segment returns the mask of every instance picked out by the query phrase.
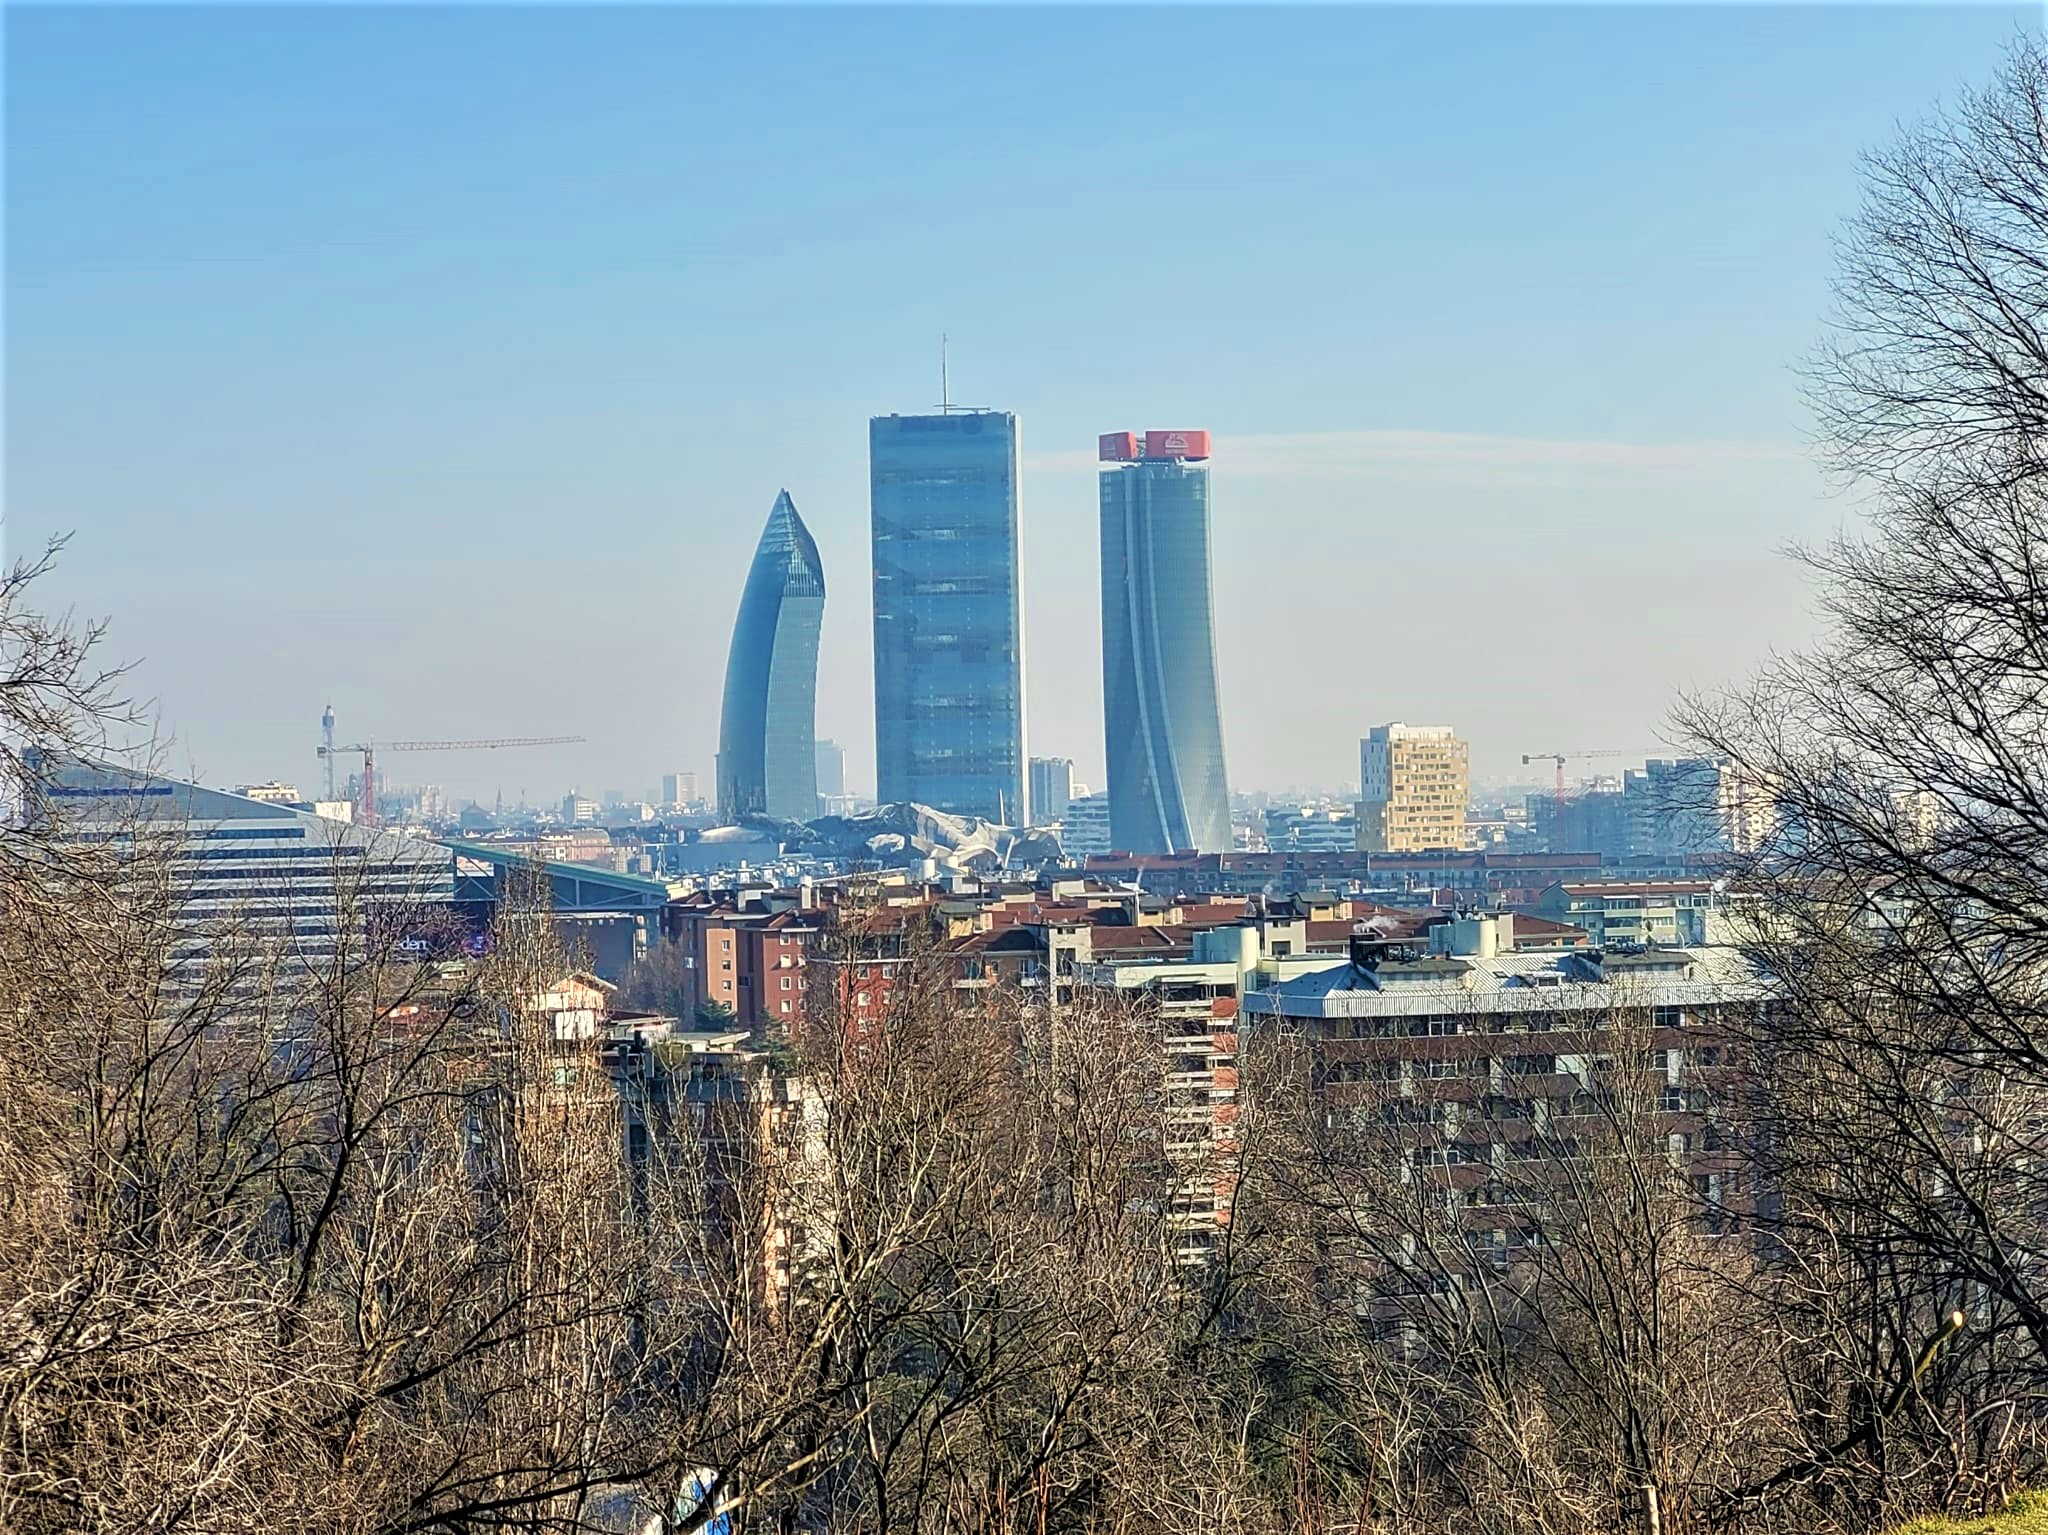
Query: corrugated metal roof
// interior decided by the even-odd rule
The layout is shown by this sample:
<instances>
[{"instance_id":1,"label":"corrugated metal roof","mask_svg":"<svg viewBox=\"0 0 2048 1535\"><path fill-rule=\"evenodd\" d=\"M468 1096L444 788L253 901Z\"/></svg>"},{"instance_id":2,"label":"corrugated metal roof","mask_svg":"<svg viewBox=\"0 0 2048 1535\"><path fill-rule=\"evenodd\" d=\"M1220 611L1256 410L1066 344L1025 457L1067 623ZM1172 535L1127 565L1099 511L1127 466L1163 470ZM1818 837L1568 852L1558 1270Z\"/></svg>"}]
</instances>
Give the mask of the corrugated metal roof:
<instances>
[{"instance_id":1,"label":"corrugated metal roof","mask_svg":"<svg viewBox=\"0 0 2048 1535\"><path fill-rule=\"evenodd\" d=\"M1744 954L1734 948L1691 948L1611 955L1613 963L1602 967L1599 951L1567 950L1516 951L1491 957L1457 956L1463 967L1454 972L1432 965L1388 963L1376 975L1343 963L1253 992L1245 1000L1245 1011L1253 1015L1315 1017L1450 1013L1600 1011L1629 1006L1699 1005L1761 999L1769 995L1769 983Z\"/></svg>"}]
</instances>

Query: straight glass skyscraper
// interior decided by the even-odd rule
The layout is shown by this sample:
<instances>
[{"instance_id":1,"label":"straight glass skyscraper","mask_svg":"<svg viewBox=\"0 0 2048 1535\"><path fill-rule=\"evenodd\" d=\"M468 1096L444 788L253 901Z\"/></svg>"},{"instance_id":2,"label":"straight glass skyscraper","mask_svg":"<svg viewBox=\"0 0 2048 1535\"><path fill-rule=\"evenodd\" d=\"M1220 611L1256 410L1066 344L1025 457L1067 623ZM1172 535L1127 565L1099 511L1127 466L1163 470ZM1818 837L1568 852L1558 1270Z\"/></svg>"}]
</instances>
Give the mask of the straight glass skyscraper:
<instances>
[{"instance_id":1,"label":"straight glass skyscraper","mask_svg":"<svg viewBox=\"0 0 2048 1535\"><path fill-rule=\"evenodd\" d=\"M1114 848L1134 853L1217 852L1232 848L1215 655L1209 540L1208 434L1204 432L1112 433L1101 438L1100 509L1105 732L1111 837Z\"/></svg>"},{"instance_id":2,"label":"straight glass skyscraper","mask_svg":"<svg viewBox=\"0 0 2048 1535\"><path fill-rule=\"evenodd\" d=\"M886 416L871 419L871 508L878 799L883 803L912 801L946 811L1019 825L1026 819L1016 417L1008 412L956 410L934 415Z\"/></svg>"}]
</instances>

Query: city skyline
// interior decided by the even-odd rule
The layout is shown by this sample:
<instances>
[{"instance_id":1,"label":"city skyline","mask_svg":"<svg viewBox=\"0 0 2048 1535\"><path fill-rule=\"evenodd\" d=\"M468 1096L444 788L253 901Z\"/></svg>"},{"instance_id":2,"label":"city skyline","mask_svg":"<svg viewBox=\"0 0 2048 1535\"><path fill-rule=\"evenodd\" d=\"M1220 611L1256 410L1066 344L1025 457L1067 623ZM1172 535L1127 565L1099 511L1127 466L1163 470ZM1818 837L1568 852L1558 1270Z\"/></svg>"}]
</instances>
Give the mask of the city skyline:
<instances>
[{"instance_id":1,"label":"city skyline","mask_svg":"<svg viewBox=\"0 0 2048 1535\"><path fill-rule=\"evenodd\" d=\"M1207 421L1231 512L1216 528L1217 641L1233 777L1245 787L1348 782L1358 734L1377 719L1447 718L1472 741L1476 779L1509 777L1520 753L1657 742L1676 694L1740 681L1767 652L1809 640L1808 580L1779 550L1855 520L1808 459L1795 367L1819 334L1833 229L1854 206L1856 154L1987 68L2028 10L1759 11L1326 11L1312 51L1247 12L1195 12L1164 34L1145 15L1053 13L1019 34L998 13L496 13L488 36L458 13L24 11L10 18L10 551L76 531L49 591L114 624L107 644L174 739L165 766L217 783L314 778L318 711L330 698L352 739L582 733L588 745L406 767L464 797L651 782L679 764L712 779L722 660L761 500L787 482L834 570L863 569L869 533L866 421L938 401L940 333L952 333L953 397L1013 410L1023 424L1021 548L1028 743L1103 782L1092 441L1101 420ZM856 581L826 616L817 731L847 745L856 789L872 793L872 602ZM1231 102L1192 110L1184 80L1220 56L1234 60ZM1360 669L1383 644L1469 654L1469 666ZM1529 655L1602 686L1536 688L1491 658ZM658 696L620 653L690 657ZM763 120L743 99L768 70L797 105ZM1335 572L1345 603L1303 614L1296 593ZM528 622L536 607L600 604L604 622ZM1308 640L1292 668L1266 664L1280 624ZM1172 210L1173 263L1134 206ZM269 532L306 530L318 558Z\"/></svg>"}]
</instances>

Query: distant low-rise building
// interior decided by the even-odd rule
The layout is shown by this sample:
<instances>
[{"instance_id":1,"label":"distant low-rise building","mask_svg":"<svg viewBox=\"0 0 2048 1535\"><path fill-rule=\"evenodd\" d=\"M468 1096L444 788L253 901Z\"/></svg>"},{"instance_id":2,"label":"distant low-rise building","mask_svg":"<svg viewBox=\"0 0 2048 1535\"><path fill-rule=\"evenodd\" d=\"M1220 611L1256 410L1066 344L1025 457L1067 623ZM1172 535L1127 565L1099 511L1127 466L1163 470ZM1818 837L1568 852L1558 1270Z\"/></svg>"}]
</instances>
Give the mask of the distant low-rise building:
<instances>
[{"instance_id":1,"label":"distant low-rise building","mask_svg":"<svg viewBox=\"0 0 2048 1535\"><path fill-rule=\"evenodd\" d=\"M1629 880L1560 881L1545 890L1533 909L1544 917L1584 929L1594 946L1696 946L1729 941L1728 901L1721 887L1711 880Z\"/></svg>"},{"instance_id":2,"label":"distant low-rise building","mask_svg":"<svg viewBox=\"0 0 2048 1535\"><path fill-rule=\"evenodd\" d=\"M304 804L297 786L277 781L244 785L233 791L238 795L264 803L292 806L300 806Z\"/></svg>"},{"instance_id":3,"label":"distant low-rise building","mask_svg":"<svg viewBox=\"0 0 2048 1535\"><path fill-rule=\"evenodd\" d=\"M833 813L828 807L838 802L843 802L847 796L847 752L845 747L833 740L819 739L815 744L817 789L821 813Z\"/></svg>"},{"instance_id":4,"label":"distant low-rise building","mask_svg":"<svg viewBox=\"0 0 2048 1535\"><path fill-rule=\"evenodd\" d=\"M1075 791L1072 760L1065 758L1035 757L1030 760L1030 820L1032 825L1049 825L1061 822L1066 815Z\"/></svg>"},{"instance_id":5,"label":"distant low-rise building","mask_svg":"<svg viewBox=\"0 0 2048 1535\"><path fill-rule=\"evenodd\" d=\"M1107 793L1083 795L1070 801L1061 825L1061 845L1070 860L1079 860L1112 851L1109 799Z\"/></svg>"},{"instance_id":6,"label":"distant low-rise building","mask_svg":"<svg viewBox=\"0 0 2048 1535\"><path fill-rule=\"evenodd\" d=\"M1356 817L1352 809L1336 807L1272 806L1264 812L1264 838L1267 851L1340 852L1355 849L1357 837Z\"/></svg>"}]
</instances>

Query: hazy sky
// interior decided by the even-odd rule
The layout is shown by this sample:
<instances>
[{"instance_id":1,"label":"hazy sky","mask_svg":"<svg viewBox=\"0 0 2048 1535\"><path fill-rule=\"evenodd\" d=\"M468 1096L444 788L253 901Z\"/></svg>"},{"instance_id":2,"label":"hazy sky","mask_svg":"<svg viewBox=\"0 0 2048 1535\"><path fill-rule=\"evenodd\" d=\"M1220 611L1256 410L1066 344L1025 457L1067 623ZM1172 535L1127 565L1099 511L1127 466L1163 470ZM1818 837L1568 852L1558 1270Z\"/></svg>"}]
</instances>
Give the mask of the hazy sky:
<instances>
[{"instance_id":1,"label":"hazy sky","mask_svg":"<svg viewBox=\"0 0 2048 1535\"><path fill-rule=\"evenodd\" d=\"M7 10L7 513L13 553L61 528L76 532L49 600L102 616L188 764L209 780L315 779L319 711L331 699L346 738L586 733L587 747L388 761L391 776L479 795L646 789L667 769L711 770L728 635L752 546L782 485L817 535L828 577L817 727L849 746L855 787L873 788L865 420L936 403L940 332L952 335L954 398L1021 415L1029 746L1101 781L1095 434L1173 425L1214 431L1214 549L1225 728L1234 787L1353 782L1361 731L1388 718L1457 724L1490 777L1528 751L1655 745L1675 692L1729 681L1809 632L1805 576L1778 552L1854 515L1808 463L1796 368L1826 313L1831 233L1857 201L1857 154L1987 71L2036 8L1831 9L139 9Z\"/></svg>"}]
</instances>

